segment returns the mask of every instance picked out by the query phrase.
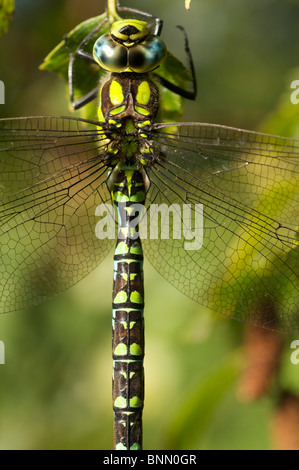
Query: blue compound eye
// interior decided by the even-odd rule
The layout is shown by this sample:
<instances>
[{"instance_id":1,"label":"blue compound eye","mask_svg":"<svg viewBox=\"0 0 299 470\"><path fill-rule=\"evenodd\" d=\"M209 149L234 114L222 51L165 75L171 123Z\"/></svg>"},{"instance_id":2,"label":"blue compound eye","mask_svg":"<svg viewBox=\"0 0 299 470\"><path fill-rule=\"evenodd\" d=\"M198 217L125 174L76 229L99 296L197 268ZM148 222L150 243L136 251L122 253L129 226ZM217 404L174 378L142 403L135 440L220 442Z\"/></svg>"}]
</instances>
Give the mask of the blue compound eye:
<instances>
[{"instance_id":1,"label":"blue compound eye","mask_svg":"<svg viewBox=\"0 0 299 470\"><path fill-rule=\"evenodd\" d=\"M137 73L146 73L151 71L157 68L164 60L166 56L167 52L166 47L164 43L158 36L150 35L144 42L138 45L128 49L129 59L128 64L131 69Z\"/></svg>"},{"instance_id":2,"label":"blue compound eye","mask_svg":"<svg viewBox=\"0 0 299 470\"><path fill-rule=\"evenodd\" d=\"M126 69L128 64L128 53L126 47L123 46L117 43L111 38L110 34L106 34L98 38L94 45L93 52L93 56L96 62L103 68L108 71L113 72L120 72Z\"/></svg>"}]
</instances>

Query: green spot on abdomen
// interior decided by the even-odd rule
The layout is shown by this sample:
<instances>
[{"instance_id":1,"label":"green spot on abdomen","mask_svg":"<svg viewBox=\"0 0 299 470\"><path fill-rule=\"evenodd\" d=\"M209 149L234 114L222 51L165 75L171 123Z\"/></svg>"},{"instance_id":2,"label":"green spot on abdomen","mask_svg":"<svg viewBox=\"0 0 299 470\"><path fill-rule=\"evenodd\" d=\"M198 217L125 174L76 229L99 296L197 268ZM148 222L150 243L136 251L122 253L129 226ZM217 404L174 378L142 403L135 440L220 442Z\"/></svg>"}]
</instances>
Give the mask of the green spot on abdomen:
<instances>
[{"instance_id":1,"label":"green spot on abdomen","mask_svg":"<svg viewBox=\"0 0 299 470\"><path fill-rule=\"evenodd\" d=\"M124 242L119 242L116 248L115 253L117 255L128 254L128 245Z\"/></svg>"},{"instance_id":2,"label":"green spot on abdomen","mask_svg":"<svg viewBox=\"0 0 299 470\"><path fill-rule=\"evenodd\" d=\"M141 348L137 343L133 343L130 347L130 354L135 356L142 355L142 353L143 353Z\"/></svg>"},{"instance_id":3,"label":"green spot on abdomen","mask_svg":"<svg viewBox=\"0 0 299 470\"><path fill-rule=\"evenodd\" d=\"M119 304L127 302L127 293L123 291L121 291L115 296L114 301L115 304Z\"/></svg>"},{"instance_id":4,"label":"green spot on abdomen","mask_svg":"<svg viewBox=\"0 0 299 470\"><path fill-rule=\"evenodd\" d=\"M122 408L120 409L126 408L127 404L126 399L124 397L120 396L118 396L114 402L114 406L117 408Z\"/></svg>"},{"instance_id":5,"label":"green spot on abdomen","mask_svg":"<svg viewBox=\"0 0 299 470\"><path fill-rule=\"evenodd\" d=\"M138 408L142 407L142 402L139 397L136 396L130 399L130 407L134 408Z\"/></svg>"},{"instance_id":6,"label":"green spot on abdomen","mask_svg":"<svg viewBox=\"0 0 299 470\"><path fill-rule=\"evenodd\" d=\"M141 304L143 303L143 299L139 292L135 291L131 293L130 297L130 301L134 303L138 303Z\"/></svg>"},{"instance_id":7,"label":"green spot on abdomen","mask_svg":"<svg viewBox=\"0 0 299 470\"><path fill-rule=\"evenodd\" d=\"M137 443L134 443L130 448L130 450L141 450L141 446Z\"/></svg>"},{"instance_id":8,"label":"green spot on abdomen","mask_svg":"<svg viewBox=\"0 0 299 470\"><path fill-rule=\"evenodd\" d=\"M124 356L127 355L127 346L123 343L119 343L116 347L114 351L114 355L120 356Z\"/></svg>"},{"instance_id":9,"label":"green spot on abdomen","mask_svg":"<svg viewBox=\"0 0 299 470\"><path fill-rule=\"evenodd\" d=\"M145 199L145 193L141 191L139 192L138 192L130 197L130 201L133 202L143 202Z\"/></svg>"},{"instance_id":10,"label":"green spot on abdomen","mask_svg":"<svg viewBox=\"0 0 299 470\"><path fill-rule=\"evenodd\" d=\"M133 254L142 255L143 251L142 253L142 248L140 244L138 243L136 243L130 247L130 253Z\"/></svg>"},{"instance_id":11,"label":"green spot on abdomen","mask_svg":"<svg viewBox=\"0 0 299 470\"><path fill-rule=\"evenodd\" d=\"M127 449L122 443L118 443L115 448L117 450L127 450ZM140 449L136 448L133 449L134 445L135 446L139 444L134 443L136 444L133 444L133 446L131 446L130 450L138 450Z\"/></svg>"},{"instance_id":12,"label":"green spot on abdomen","mask_svg":"<svg viewBox=\"0 0 299 470\"><path fill-rule=\"evenodd\" d=\"M113 194L113 200L117 202L127 202L129 201L129 197L118 191L114 193Z\"/></svg>"}]
</instances>

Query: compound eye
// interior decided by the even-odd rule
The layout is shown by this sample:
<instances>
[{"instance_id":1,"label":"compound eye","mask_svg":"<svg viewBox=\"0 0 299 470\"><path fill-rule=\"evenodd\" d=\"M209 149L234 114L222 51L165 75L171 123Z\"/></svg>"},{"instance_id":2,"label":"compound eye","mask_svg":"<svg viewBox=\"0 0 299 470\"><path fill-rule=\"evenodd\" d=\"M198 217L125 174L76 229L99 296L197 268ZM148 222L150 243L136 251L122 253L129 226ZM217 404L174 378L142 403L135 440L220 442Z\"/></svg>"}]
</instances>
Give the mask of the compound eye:
<instances>
[{"instance_id":1,"label":"compound eye","mask_svg":"<svg viewBox=\"0 0 299 470\"><path fill-rule=\"evenodd\" d=\"M140 44L131 48L128 50L129 58L128 65L134 72L139 73L146 73L151 71L157 68L164 60L166 56L167 52L166 47L164 43L158 36L150 35L147 40Z\"/></svg>"},{"instance_id":2,"label":"compound eye","mask_svg":"<svg viewBox=\"0 0 299 470\"><path fill-rule=\"evenodd\" d=\"M104 69L111 72L121 72L127 68L128 58L127 49L123 46L117 43L111 38L110 34L105 34L98 38L94 45L93 52L93 56L96 62Z\"/></svg>"}]
</instances>

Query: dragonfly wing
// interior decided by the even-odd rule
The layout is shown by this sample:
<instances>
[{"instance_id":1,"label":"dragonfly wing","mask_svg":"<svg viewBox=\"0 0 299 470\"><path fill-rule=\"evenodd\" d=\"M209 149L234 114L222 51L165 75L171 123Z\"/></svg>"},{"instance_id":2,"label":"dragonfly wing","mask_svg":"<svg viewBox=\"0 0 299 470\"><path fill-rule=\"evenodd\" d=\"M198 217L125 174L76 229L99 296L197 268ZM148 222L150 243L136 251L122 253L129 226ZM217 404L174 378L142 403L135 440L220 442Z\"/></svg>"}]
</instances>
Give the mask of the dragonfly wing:
<instances>
[{"instance_id":1,"label":"dragonfly wing","mask_svg":"<svg viewBox=\"0 0 299 470\"><path fill-rule=\"evenodd\" d=\"M149 236L144 242L144 249L150 261L164 277L187 296L223 314L268 328L289 331L298 330L299 268L299 141L215 125L183 123L171 128L163 125L157 125L158 133L154 132L149 136L157 163L149 169L151 184L148 195L148 204L174 205L177 219L173 215L170 224L170 238L153 239ZM198 243L194 245L190 244L188 227L194 225L197 219ZM171 233L174 226L181 217L180 239ZM192 207L189 223L183 215L183 205ZM203 211L202 220L200 216L201 206ZM167 226L164 220L162 226Z\"/></svg>"},{"instance_id":2,"label":"dragonfly wing","mask_svg":"<svg viewBox=\"0 0 299 470\"><path fill-rule=\"evenodd\" d=\"M100 203L110 203L110 196L105 184L106 174L103 134L97 124L73 118L21 118L0 120L0 220L1 266L0 286L1 312L5 312L41 302L72 285L91 271L106 255L113 243L112 239L98 240L95 234L96 219L95 209Z\"/></svg>"}]
</instances>

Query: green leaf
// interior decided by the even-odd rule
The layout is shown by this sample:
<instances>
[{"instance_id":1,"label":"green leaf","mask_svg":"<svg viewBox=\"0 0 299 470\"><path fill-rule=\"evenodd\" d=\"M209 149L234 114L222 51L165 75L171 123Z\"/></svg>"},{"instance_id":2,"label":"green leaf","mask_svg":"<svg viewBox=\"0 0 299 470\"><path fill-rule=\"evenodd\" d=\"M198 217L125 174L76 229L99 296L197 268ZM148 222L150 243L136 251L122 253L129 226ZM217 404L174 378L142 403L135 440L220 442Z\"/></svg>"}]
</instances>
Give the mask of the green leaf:
<instances>
[{"instance_id":1,"label":"green leaf","mask_svg":"<svg viewBox=\"0 0 299 470\"><path fill-rule=\"evenodd\" d=\"M68 72L69 56L64 39L49 53L40 66L40 69L50 71L57 74L67 81L68 77ZM104 34L108 31L109 27L107 20L106 13L99 16L91 18L81 23L68 33L68 45L71 52L74 54L78 46L83 40L97 25L106 20L102 28L99 29L99 35ZM92 52L90 44L87 47L86 52ZM85 61L82 62L86 65Z\"/></svg>"},{"instance_id":2,"label":"green leaf","mask_svg":"<svg viewBox=\"0 0 299 470\"><path fill-rule=\"evenodd\" d=\"M162 65L155 71L155 74L164 79L170 82L178 87L189 91L193 90L193 83L191 75L182 62L178 59L168 50L166 59ZM157 122L176 122L180 120L183 112L183 99L177 94L162 86L160 88L160 94L161 102L160 111L157 117Z\"/></svg>"},{"instance_id":3,"label":"green leaf","mask_svg":"<svg viewBox=\"0 0 299 470\"><path fill-rule=\"evenodd\" d=\"M76 57L74 62L73 75L74 99L76 100L80 98L97 86L101 78L105 72L99 66ZM98 36L106 33L109 29L109 25L106 13L103 14L89 19L81 23L68 33L67 40L70 51L74 54L77 48L87 35L99 24ZM64 39L52 50L44 60L40 67L41 70L46 70L58 74L64 81L68 82L68 69L70 57L66 47ZM81 116L86 119L96 119L97 107L95 102L91 102L82 108L80 112ZM90 40L84 49L87 53L92 53L93 42Z\"/></svg>"},{"instance_id":4,"label":"green leaf","mask_svg":"<svg viewBox=\"0 0 299 470\"><path fill-rule=\"evenodd\" d=\"M167 80L178 87L188 90L193 91L193 82L192 77L189 72L181 61L177 58L169 51L167 51L167 57L163 63L155 72L157 75Z\"/></svg>"},{"instance_id":5,"label":"green leaf","mask_svg":"<svg viewBox=\"0 0 299 470\"><path fill-rule=\"evenodd\" d=\"M199 383L186 398L182 407L176 411L176 416L167 433L166 448L175 449L193 449L203 435L210 424L215 411L227 393L233 386L241 367L241 362L239 356L234 353L233 356L229 356L223 363L204 380Z\"/></svg>"},{"instance_id":6,"label":"green leaf","mask_svg":"<svg viewBox=\"0 0 299 470\"><path fill-rule=\"evenodd\" d=\"M8 30L10 21L15 9L15 7L14 0L0 0L0 39Z\"/></svg>"},{"instance_id":7,"label":"green leaf","mask_svg":"<svg viewBox=\"0 0 299 470\"><path fill-rule=\"evenodd\" d=\"M174 93L162 86L160 88L160 104L158 113L156 121L159 122L176 122L180 121L182 115L183 109L182 111L183 101L182 97ZM168 131L171 132L171 130Z\"/></svg>"}]
</instances>

